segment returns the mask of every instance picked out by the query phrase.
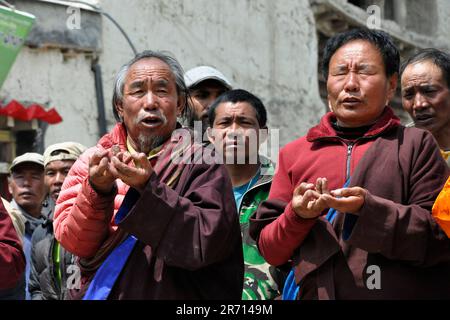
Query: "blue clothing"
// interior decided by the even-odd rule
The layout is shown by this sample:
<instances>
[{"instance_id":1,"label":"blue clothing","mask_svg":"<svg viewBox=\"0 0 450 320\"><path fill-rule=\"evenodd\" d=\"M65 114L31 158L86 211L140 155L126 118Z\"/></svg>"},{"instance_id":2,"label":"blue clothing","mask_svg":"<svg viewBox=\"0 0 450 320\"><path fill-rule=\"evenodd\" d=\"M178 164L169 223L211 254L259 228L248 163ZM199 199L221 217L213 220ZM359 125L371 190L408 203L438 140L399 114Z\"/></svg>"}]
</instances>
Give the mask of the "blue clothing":
<instances>
[{"instance_id":1,"label":"blue clothing","mask_svg":"<svg viewBox=\"0 0 450 320\"><path fill-rule=\"evenodd\" d=\"M32 234L25 234L23 240L23 249L25 256L26 260L25 279L25 299L27 300L31 300L31 296L28 289L29 281L31 266L31 249L32 247L31 242L31 238Z\"/></svg>"},{"instance_id":2,"label":"blue clothing","mask_svg":"<svg viewBox=\"0 0 450 320\"><path fill-rule=\"evenodd\" d=\"M129 235L124 241L113 250L98 269L85 294L82 300L107 300L113 287L125 265L138 240L133 235ZM118 224L122 221L131 210L135 204L139 200L140 194L135 189L130 188L125 197L115 217L115 223Z\"/></svg>"},{"instance_id":3,"label":"blue clothing","mask_svg":"<svg viewBox=\"0 0 450 320\"><path fill-rule=\"evenodd\" d=\"M260 170L258 170L258 171L254 177L247 183L243 185L237 187L233 187L233 191L236 204L236 208L237 208L239 212L242 199L244 195L251 187L255 185L258 180L260 174Z\"/></svg>"}]
</instances>

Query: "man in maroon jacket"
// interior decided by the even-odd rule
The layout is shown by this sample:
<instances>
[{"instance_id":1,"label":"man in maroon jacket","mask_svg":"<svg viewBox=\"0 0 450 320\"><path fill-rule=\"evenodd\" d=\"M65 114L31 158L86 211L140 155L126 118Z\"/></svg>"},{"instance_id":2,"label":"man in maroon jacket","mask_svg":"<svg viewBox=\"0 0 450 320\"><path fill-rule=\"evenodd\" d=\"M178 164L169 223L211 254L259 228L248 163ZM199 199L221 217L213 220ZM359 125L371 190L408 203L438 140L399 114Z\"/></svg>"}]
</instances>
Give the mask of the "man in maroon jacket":
<instances>
[{"instance_id":1,"label":"man in maroon jacket","mask_svg":"<svg viewBox=\"0 0 450 320\"><path fill-rule=\"evenodd\" d=\"M0 201L0 299L8 299L10 290L14 288L21 277L22 277L25 270L25 257L22 249L22 245L14 227L11 219L4 206L2 201Z\"/></svg>"},{"instance_id":2,"label":"man in maroon jacket","mask_svg":"<svg viewBox=\"0 0 450 320\"><path fill-rule=\"evenodd\" d=\"M281 151L268 200L261 205L251 221L251 234L255 239L264 258L270 263L277 266L289 263L294 266L296 283L300 286L296 299L393 299L450 298L450 241L431 216L431 208L448 175L448 169L431 134L420 129L403 127L388 104L395 92L398 77L399 53L389 36L383 32L364 29L357 29L332 37L326 45L323 62L323 70L327 85L330 112L323 117L319 125L309 130L307 135L285 146Z\"/></svg>"},{"instance_id":3,"label":"man in maroon jacket","mask_svg":"<svg viewBox=\"0 0 450 320\"><path fill-rule=\"evenodd\" d=\"M198 143L192 143L192 136L189 130L180 128L176 117L182 117L186 109L187 92L181 67L175 59L161 52L144 51L121 68L116 78L114 97L114 112L119 121L110 133L101 138L97 146L87 150L72 167L65 181L57 201L54 224L56 239L68 250L81 258L82 282L95 272L83 299L241 299L244 269L240 228L230 180L224 165L189 160L191 155L203 154L204 148Z\"/></svg>"}]
</instances>

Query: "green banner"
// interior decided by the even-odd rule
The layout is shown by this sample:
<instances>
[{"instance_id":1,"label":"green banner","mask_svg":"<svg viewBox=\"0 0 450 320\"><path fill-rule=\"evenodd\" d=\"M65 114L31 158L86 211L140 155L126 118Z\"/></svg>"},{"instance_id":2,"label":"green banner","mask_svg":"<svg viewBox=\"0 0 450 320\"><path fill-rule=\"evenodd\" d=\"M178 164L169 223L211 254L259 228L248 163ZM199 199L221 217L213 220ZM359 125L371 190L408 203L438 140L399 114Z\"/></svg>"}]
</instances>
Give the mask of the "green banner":
<instances>
[{"instance_id":1,"label":"green banner","mask_svg":"<svg viewBox=\"0 0 450 320\"><path fill-rule=\"evenodd\" d=\"M0 88L1 88L10 70L30 31L35 20L34 16L30 14L16 10L13 10L6 7L0 6Z\"/></svg>"}]
</instances>

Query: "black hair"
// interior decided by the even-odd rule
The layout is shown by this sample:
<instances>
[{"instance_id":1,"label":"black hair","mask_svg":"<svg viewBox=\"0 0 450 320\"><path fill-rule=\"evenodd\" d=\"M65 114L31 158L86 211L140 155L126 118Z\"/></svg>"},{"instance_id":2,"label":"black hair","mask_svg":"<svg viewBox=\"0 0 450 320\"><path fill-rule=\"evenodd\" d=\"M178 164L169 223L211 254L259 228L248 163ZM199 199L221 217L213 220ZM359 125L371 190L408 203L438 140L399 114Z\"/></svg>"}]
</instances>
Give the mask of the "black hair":
<instances>
[{"instance_id":1,"label":"black hair","mask_svg":"<svg viewBox=\"0 0 450 320\"><path fill-rule=\"evenodd\" d=\"M215 118L216 114L215 110L221 103L232 102L230 103L246 102L250 104L254 108L256 115L260 128L266 127L267 117L267 112L265 107L261 100L257 97L251 93L245 90L241 89L234 89L226 92L219 96L213 103L208 111L208 116L210 125L212 128Z\"/></svg>"},{"instance_id":2,"label":"black hair","mask_svg":"<svg viewBox=\"0 0 450 320\"><path fill-rule=\"evenodd\" d=\"M405 70L407 66L420 62L427 61L431 61L435 65L441 69L443 77L446 81L447 87L450 87L450 55L443 51L433 48L426 48L428 49L423 49L418 52L407 59L402 63L400 70L400 77Z\"/></svg>"},{"instance_id":3,"label":"black hair","mask_svg":"<svg viewBox=\"0 0 450 320\"><path fill-rule=\"evenodd\" d=\"M332 57L337 50L346 44L352 41L359 40L367 41L374 45L379 51L382 57L384 64L386 76L389 77L399 72L400 57L399 52L392 39L387 33L380 30L372 30L365 28L357 28L335 35L327 41L324 51L322 63L322 71L325 81L328 77L329 71L329 64Z\"/></svg>"}]
</instances>

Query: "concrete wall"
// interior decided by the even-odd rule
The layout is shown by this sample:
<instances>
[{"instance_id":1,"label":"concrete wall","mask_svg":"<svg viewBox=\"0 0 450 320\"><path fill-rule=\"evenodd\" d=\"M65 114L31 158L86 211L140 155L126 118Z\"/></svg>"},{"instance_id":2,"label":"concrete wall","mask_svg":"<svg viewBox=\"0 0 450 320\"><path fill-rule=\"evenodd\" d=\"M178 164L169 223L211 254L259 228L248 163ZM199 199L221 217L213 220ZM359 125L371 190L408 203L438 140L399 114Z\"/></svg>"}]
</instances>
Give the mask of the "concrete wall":
<instances>
[{"instance_id":1,"label":"concrete wall","mask_svg":"<svg viewBox=\"0 0 450 320\"><path fill-rule=\"evenodd\" d=\"M450 51L450 1L446 0L437 0L437 15L438 13L437 36L441 42L446 44L446 49Z\"/></svg>"},{"instance_id":2,"label":"concrete wall","mask_svg":"<svg viewBox=\"0 0 450 320\"><path fill-rule=\"evenodd\" d=\"M84 55L76 55L69 59L65 60L62 53L58 50L33 50L25 47L18 57L0 93L2 96L25 101L32 101L55 108L63 119L62 123L49 126L46 132L45 141L46 146L58 142L72 140L87 145L94 145L97 135L97 125L96 121L97 113L95 95L94 81L90 67L90 61L85 59Z\"/></svg>"},{"instance_id":3,"label":"concrete wall","mask_svg":"<svg viewBox=\"0 0 450 320\"><path fill-rule=\"evenodd\" d=\"M284 144L306 133L307 129L318 121L326 109L319 96L317 76L317 38L314 18L309 0L285 0L276 2L271 0L154 0L150 1L136 0L123 1L117 0L101 0L97 2L123 26L139 51L146 49L165 50L172 52L186 70L197 65L208 64L216 67L232 80L236 87L247 89L262 98L269 111L269 127L280 129L280 145ZM87 145L92 145L98 140L97 113L93 74L90 69L91 59L86 53L64 54L58 49L36 49L24 48L17 60L4 86L0 92L0 96L44 103L56 107L64 119L63 123L49 127L46 134L46 145L65 140L75 140ZM114 123L110 103L112 94L113 78L119 67L133 56L132 51L120 33L109 20L102 19L102 50L100 54L107 115L109 129ZM438 0L438 37L450 45L448 38L450 28L450 1ZM63 14L60 19L68 19Z\"/></svg>"}]
</instances>

